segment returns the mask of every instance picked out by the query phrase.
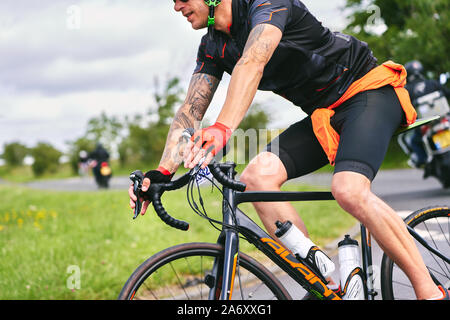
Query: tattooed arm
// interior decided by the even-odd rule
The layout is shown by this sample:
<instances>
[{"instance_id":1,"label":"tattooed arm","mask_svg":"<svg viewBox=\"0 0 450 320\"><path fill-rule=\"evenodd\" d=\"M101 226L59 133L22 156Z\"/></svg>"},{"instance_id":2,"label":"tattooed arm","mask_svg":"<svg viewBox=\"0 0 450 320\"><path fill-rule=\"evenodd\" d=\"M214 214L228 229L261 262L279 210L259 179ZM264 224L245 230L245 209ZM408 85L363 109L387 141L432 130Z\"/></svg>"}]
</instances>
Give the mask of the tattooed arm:
<instances>
[{"instance_id":1,"label":"tattooed arm","mask_svg":"<svg viewBox=\"0 0 450 320\"><path fill-rule=\"evenodd\" d=\"M164 151L159 165L165 168L172 173L177 170L182 160L182 148L179 140L183 131L187 128L191 128L198 129L203 118L216 90L219 83L219 80L211 75L199 73L193 75L191 80L186 98L183 104L177 112L169 131Z\"/></svg>"},{"instance_id":2,"label":"tattooed arm","mask_svg":"<svg viewBox=\"0 0 450 320\"><path fill-rule=\"evenodd\" d=\"M237 128L244 117L253 100L262 77L265 66L271 58L273 53L281 40L282 34L281 30L272 25L266 24L259 24L253 28L246 43L243 54L241 58L236 65L233 71L228 90L227 96L223 107L217 121L225 125L229 128L233 130Z\"/></svg>"},{"instance_id":3,"label":"tattooed arm","mask_svg":"<svg viewBox=\"0 0 450 320\"><path fill-rule=\"evenodd\" d=\"M169 131L164 151L159 165L171 173L175 173L182 161L182 150L183 146L179 143L182 132L187 128L193 128L198 129L201 121L211 101L219 82L218 78L205 74L194 74L191 80L186 98L183 104L178 111L175 116ZM150 179L160 182L156 180L165 175L157 170L151 170L153 177L147 177L143 180L142 187L142 191L146 192L150 186ZM133 185L131 184L128 191L130 199L130 208L135 209L137 198L133 190ZM141 215L145 214L151 201L147 200L142 203Z\"/></svg>"},{"instance_id":4,"label":"tattooed arm","mask_svg":"<svg viewBox=\"0 0 450 320\"><path fill-rule=\"evenodd\" d=\"M221 149L226 142L228 134L236 129L244 117L254 98L266 65L272 56L282 37L282 33L280 29L274 26L266 24L259 24L252 29L247 40L243 55L234 68L231 78L225 102L214 126L205 129L211 131L204 135L205 139L209 139L204 146L210 146L207 151L203 147L203 139L200 139L196 142L189 142L186 147L184 154L184 159L185 167L192 168L206 155L205 159L202 163L202 168L209 164L217 150ZM203 137L203 132L198 135ZM221 127L213 127L219 125Z\"/></svg>"}]
</instances>

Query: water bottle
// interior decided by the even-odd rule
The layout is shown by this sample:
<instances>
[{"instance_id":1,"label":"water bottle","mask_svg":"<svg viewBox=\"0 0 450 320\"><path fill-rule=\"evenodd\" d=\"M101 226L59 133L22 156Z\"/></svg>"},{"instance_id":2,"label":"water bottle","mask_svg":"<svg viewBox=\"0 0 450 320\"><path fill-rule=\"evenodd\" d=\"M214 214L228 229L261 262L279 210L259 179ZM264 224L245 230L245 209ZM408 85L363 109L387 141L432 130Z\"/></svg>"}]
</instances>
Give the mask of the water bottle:
<instances>
[{"instance_id":1,"label":"water bottle","mask_svg":"<svg viewBox=\"0 0 450 320\"><path fill-rule=\"evenodd\" d=\"M289 221L282 223L279 221L276 222L277 229L275 234L290 251L295 255L309 262L313 266L326 278L335 270L335 265L327 255L323 252L307 237L294 225Z\"/></svg>"},{"instance_id":2,"label":"water bottle","mask_svg":"<svg viewBox=\"0 0 450 320\"><path fill-rule=\"evenodd\" d=\"M340 280L342 295L344 300L364 300L365 296L363 280L364 279L361 266L358 242L350 237L349 235L345 235L345 239L338 243L340 270Z\"/></svg>"}]
</instances>

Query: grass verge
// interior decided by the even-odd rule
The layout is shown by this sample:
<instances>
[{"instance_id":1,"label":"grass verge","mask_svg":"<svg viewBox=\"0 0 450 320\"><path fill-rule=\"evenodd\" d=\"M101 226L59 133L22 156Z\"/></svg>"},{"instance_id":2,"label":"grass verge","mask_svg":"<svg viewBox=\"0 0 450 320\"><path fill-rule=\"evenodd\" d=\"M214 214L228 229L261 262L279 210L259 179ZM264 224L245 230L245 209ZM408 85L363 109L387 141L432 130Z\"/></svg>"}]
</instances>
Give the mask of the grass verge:
<instances>
[{"instance_id":1,"label":"grass verge","mask_svg":"<svg viewBox=\"0 0 450 320\"><path fill-rule=\"evenodd\" d=\"M0 185L0 299L116 299L121 288L136 267L153 254L169 246L185 242L200 241L214 242L219 234L207 221L193 214L186 201L185 189L163 194L163 202L168 212L178 218L190 222L191 226L188 232L177 231L163 224L151 209L148 214L133 221L126 191L66 192L44 191L9 185ZM314 241L321 245L340 235L357 221L341 210L335 202L327 201L295 204L296 208L305 222ZM221 207L220 195L217 191L211 192L210 188L204 188L202 193L208 213L218 213ZM261 225L251 205L246 203L240 208ZM242 250L247 252L255 249L242 241ZM299 190L300 186L291 186L287 190ZM220 217L216 214L211 214L215 219ZM73 287L79 284L79 289Z\"/></svg>"}]
</instances>

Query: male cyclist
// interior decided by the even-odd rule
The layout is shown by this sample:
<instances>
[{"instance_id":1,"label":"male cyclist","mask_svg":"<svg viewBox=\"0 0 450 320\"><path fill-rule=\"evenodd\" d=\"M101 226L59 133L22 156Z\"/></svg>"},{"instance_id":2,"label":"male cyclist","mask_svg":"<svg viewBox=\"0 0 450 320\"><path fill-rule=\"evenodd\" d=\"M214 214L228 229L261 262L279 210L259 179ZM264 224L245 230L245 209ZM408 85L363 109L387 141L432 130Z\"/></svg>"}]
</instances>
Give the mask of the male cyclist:
<instances>
[{"instance_id":1,"label":"male cyclist","mask_svg":"<svg viewBox=\"0 0 450 320\"><path fill-rule=\"evenodd\" d=\"M404 86L406 73L403 67L392 62L379 66L367 44L347 35L332 32L323 26L299 0L174 0L174 9L182 14L195 30L208 27L208 34L203 37L199 47L197 63L184 103L177 112L169 132L164 152L158 169L147 172L143 187L144 192L152 182L169 181L181 162L177 160L177 146L182 129L195 126L196 132L183 153L185 167L192 168L205 156L204 168L224 146L245 115L258 89L275 92L303 109L309 116L288 128L247 166L241 177L249 190L264 190L277 191L287 180L312 172L329 163L336 165L331 187L333 195L341 207L366 225L382 248L407 274L419 299L448 298L448 293L434 284L411 237L408 233L403 222L393 210L370 191L371 183L382 162L392 135L400 125L414 123L416 115ZM255 207L268 232L274 237L275 222L290 220L306 234L306 228L292 205L288 203L254 203ZM200 130L198 124L203 118L224 72L232 74L224 104L215 124ZM134 209L136 199L130 187L130 206ZM142 207L144 214L149 204L147 200ZM262 170L262 164L272 170Z\"/></svg>"}]
</instances>

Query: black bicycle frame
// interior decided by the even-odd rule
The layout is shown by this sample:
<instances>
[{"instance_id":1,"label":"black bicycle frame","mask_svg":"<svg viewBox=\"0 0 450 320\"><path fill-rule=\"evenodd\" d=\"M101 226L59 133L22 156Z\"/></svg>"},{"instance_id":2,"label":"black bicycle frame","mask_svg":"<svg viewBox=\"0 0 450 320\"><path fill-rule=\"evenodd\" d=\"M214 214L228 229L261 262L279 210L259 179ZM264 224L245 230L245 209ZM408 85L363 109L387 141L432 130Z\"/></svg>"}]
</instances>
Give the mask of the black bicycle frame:
<instances>
[{"instance_id":1,"label":"black bicycle frame","mask_svg":"<svg viewBox=\"0 0 450 320\"><path fill-rule=\"evenodd\" d=\"M238 192L224 186L223 191L224 196L223 203L223 222L234 227L224 226L217 242L225 247L224 256L214 264L213 271L223 270L223 277L218 277L216 272L214 285L210 293L210 298L231 299L233 286L238 260L238 235L235 228L250 242L254 245L304 288L321 299L331 300L340 298L326 286L327 282L320 273L305 261L297 259L290 251L271 237L237 207L240 203L253 202L274 202L297 201L318 201L335 200L330 192L254 192L250 191ZM364 270L368 270L371 265L372 258L370 242L363 241L362 248ZM235 163L220 164L222 169L231 179L235 176ZM366 298L374 299L375 294L373 290L369 290ZM233 217L237 220L237 227ZM364 227L364 236L366 236Z\"/></svg>"}]
</instances>

